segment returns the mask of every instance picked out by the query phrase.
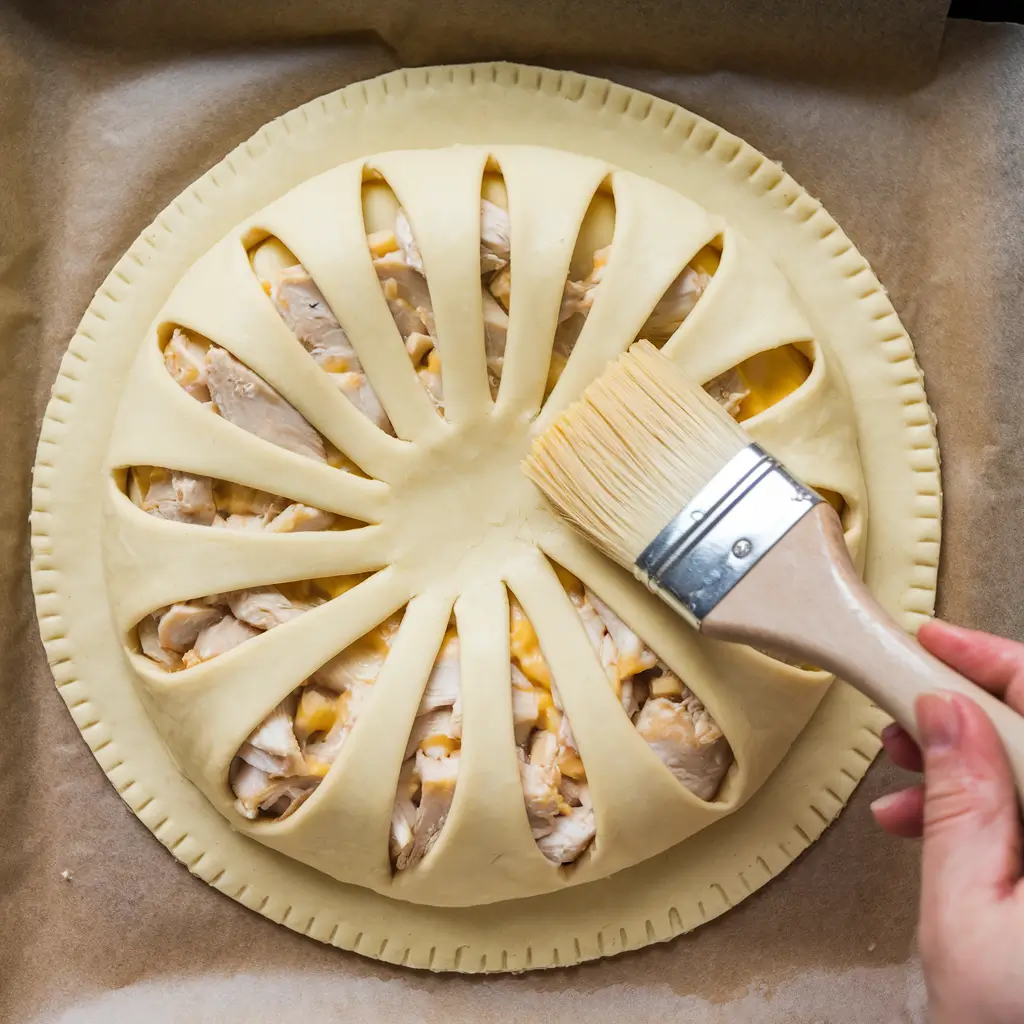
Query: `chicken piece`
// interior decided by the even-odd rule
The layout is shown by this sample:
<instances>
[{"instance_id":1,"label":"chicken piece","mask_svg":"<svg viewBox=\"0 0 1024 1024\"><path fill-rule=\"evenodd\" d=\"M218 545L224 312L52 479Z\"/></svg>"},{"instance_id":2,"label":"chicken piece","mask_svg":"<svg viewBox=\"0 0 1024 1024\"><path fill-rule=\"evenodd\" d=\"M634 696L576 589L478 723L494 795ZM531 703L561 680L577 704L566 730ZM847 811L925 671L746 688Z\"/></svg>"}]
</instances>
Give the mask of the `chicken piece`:
<instances>
[{"instance_id":1,"label":"chicken piece","mask_svg":"<svg viewBox=\"0 0 1024 1024\"><path fill-rule=\"evenodd\" d=\"M141 499L137 504L147 513L166 520L195 525L212 525L216 516L216 508L213 498L213 486L210 478L157 468L153 468L146 474L134 470L132 475L138 485L137 493Z\"/></svg>"},{"instance_id":2,"label":"chicken piece","mask_svg":"<svg viewBox=\"0 0 1024 1024\"><path fill-rule=\"evenodd\" d=\"M416 754L415 769L421 781L420 799L413 828L413 844L407 854L397 860L397 870L405 870L415 865L429 852L443 828L453 801L460 759L460 751L456 750L446 756L433 757L420 752Z\"/></svg>"},{"instance_id":3,"label":"chicken piece","mask_svg":"<svg viewBox=\"0 0 1024 1024\"><path fill-rule=\"evenodd\" d=\"M552 701L557 715L557 726L555 733L558 745L557 763L562 774L580 781L586 781L585 770L579 755L578 748L568 718L565 714L557 688L553 686L551 692Z\"/></svg>"},{"instance_id":4,"label":"chicken piece","mask_svg":"<svg viewBox=\"0 0 1024 1024\"><path fill-rule=\"evenodd\" d=\"M520 747L526 743L531 733L537 726L540 713L540 697L530 681L514 663L511 667L512 705L515 740Z\"/></svg>"},{"instance_id":5,"label":"chicken piece","mask_svg":"<svg viewBox=\"0 0 1024 1024\"><path fill-rule=\"evenodd\" d=\"M606 633L602 639L601 647L598 653L602 667L617 696L621 693L621 682L618 670L618 651L611 635Z\"/></svg>"},{"instance_id":6,"label":"chicken piece","mask_svg":"<svg viewBox=\"0 0 1024 1024\"><path fill-rule=\"evenodd\" d=\"M620 703L626 714L631 720L638 711L640 706L640 702L637 695L637 689L632 678L622 679L619 696Z\"/></svg>"},{"instance_id":7,"label":"chicken piece","mask_svg":"<svg viewBox=\"0 0 1024 1024\"><path fill-rule=\"evenodd\" d=\"M551 831L554 821L567 806L559 791L562 776L555 762L558 754L557 740L549 731L538 731L533 738L528 756L519 751L519 767L528 819L535 840Z\"/></svg>"},{"instance_id":8,"label":"chicken piece","mask_svg":"<svg viewBox=\"0 0 1024 1024\"><path fill-rule=\"evenodd\" d=\"M210 525L216 512L213 500L213 491L211 478L191 475L186 473L172 472L171 478L176 508L176 516L167 516L161 507L161 512L166 519L178 517L180 521L201 525Z\"/></svg>"},{"instance_id":9,"label":"chicken piece","mask_svg":"<svg viewBox=\"0 0 1024 1024\"><path fill-rule=\"evenodd\" d=\"M321 462L327 461L323 439L301 414L264 380L221 348L211 347L207 357L207 381L213 403L223 417L246 431L296 454Z\"/></svg>"},{"instance_id":10,"label":"chicken piece","mask_svg":"<svg viewBox=\"0 0 1024 1024\"><path fill-rule=\"evenodd\" d=\"M387 645L372 634L368 634L351 644L317 671L313 677L315 682L334 692L340 693L374 683L382 668L388 652Z\"/></svg>"},{"instance_id":11,"label":"chicken piece","mask_svg":"<svg viewBox=\"0 0 1024 1024\"><path fill-rule=\"evenodd\" d=\"M713 800L733 758L731 749L723 734L702 704L692 693L686 691L681 702L658 697L648 700L640 711L635 723L637 730L672 773L685 787L702 800Z\"/></svg>"},{"instance_id":12,"label":"chicken piece","mask_svg":"<svg viewBox=\"0 0 1024 1024\"><path fill-rule=\"evenodd\" d=\"M545 396L549 395L554 388L567 365L569 357L575 346L582 331L585 321L584 316L575 316L565 322L558 325L555 332L545 388Z\"/></svg>"},{"instance_id":13,"label":"chicken piece","mask_svg":"<svg viewBox=\"0 0 1024 1024\"><path fill-rule=\"evenodd\" d=\"M558 320L559 326L580 314L585 315L589 312L591 304L591 290L584 281L578 282L570 280L566 280L559 311Z\"/></svg>"},{"instance_id":14,"label":"chicken piece","mask_svg":"<svg viewBox=\"0 0 1024 1024\"><path fill-rule=\"evenodd\" d=\"M590 800L588 784L563 776L559 785L559 792L565 802L572 807L577 807L585 804L589 805Z\"/></svg>"},{"instance_id":15,"label":"chicken piece","mask_svg":"<svg viewBox=\"0 0 1024 1024\"><path fill-rule=\"evenodd\" d=\"M285 759L292 765L300 765L302 760L301 752L294 731L294 720L286 699L275 707L248 737L247 742L256 748L276 757Z\"/></svg>"},{"instance_id":16,"label":"chicken piece","mask_svg":"<svg viewBox=\"0 0 1024 1024\"><path fill-rule=\"evenodd\" d=\"M382 282L383 292L393 318L401 336L404 342L414 334L428 332L427 324L415 307L402 295L398 285L394 279L388 278Z\"/></svg>"},{"instance_id":17,"label":"chicken piece","mask_svg":"<svg viewBox=\"0 0 1024 1024\"><path fill-rule=\"evenodd\" d=\"M190 603L176 603L160 616L157 633L160 647L183 654L194 646L201 631L217 622L223 617L224 613L222 609Z\"/></svg>"},{"instance_id":18,"label":"chicken piece","mask_svg":"<svg viewBox=\"0 0 1024 1024\"><path fill-rule=\"evenodd\" d=\"M393 252L373 260L387 302L403 339L407 338L413 333L425 333L434 336L434 322L432 305L426 280L421 273L407 263L403 252Z\"/></svg>"},{"instance_id":19,"label":"chicken piece","mask_svg":"<svg viewBox=\"0 0 1024 1024\"><path fill-rule=\"evenodd\" d=\"M364 373L357 371L336 371L331 370L330 375L333 382L341 393L375 425L389 434L394 435L394 429L375 391Z\"/></svg>"},{"instance_id":20,"label":"chicken piece","mask_svg":"<svg viewBox=\"0 0 1024 1024\"><path fill-rule=\"evenodd\" d=\"M593 267L590 274L582 281L567 280L563 290L563 295L558 318L559 325L580 314L585 317L591 310L595 297L596 290L601 283L611 255L611 244L595 251L593 258Z\"/></svg>"},{"instance_id":21,"label":"chicken piece","mask_svg":"<svg viewBox=\"0 0 1024 1024\"><path fill-rule=\"evenodd\" d=\"M698 300L710 282L712 276L704 270L698 270L688 265L676 278L659 301L641 329L639 336L658 346L663 345L674 333L694 308Z\"/></svg>"},{"instance_id":22,"label":"chicken piece","mask_svg":"<svg viewBox=\"0 0 1024 1024\"><path fill-rule=\"evenodd\" d=\"M232 613L237 619L261 630L267 630L291 620L308 610L308 606L294 604L272 585L233 592L228 595L228 603Z\"/></svg>"},{"instance_id":23,"label":"chicken piece","mask_svg":"<svg viewBox=\"0 0 1024 1024\"><path fill-rule=\"evenodd\" d=\"M545 394L550 394L562 373L581 333L596 296L597 289L602 280L611 252L611 245L595 251L593 269L584 281L567 280L564 286L552 351Z\"/></svg>"},{"instance_id":24,"label":"chicken piece","mask_svg":"<svg viewBox=\"0 0 1024 1024\"><path fill-rule=\"evenodd\" d=\"M457 635L450 635L444 641L430 673L416 716L422 716L434 711L453 707L460 694L460 649Z\"/></svg>"},{"instance_id":25,"label":"chicken piece","mask_svg":"<svg viewBox=\"0 0 1024 1024\"><path fill-rule=\"evenodd\" d=\"M209 343L195 339L180 328L175 328L163 352L165 367L177 384L199 402L204 403L211 399L206 382L206 355L209 348Z\"/></svg>"},{"instance_id":26,"label":"chicken piece","mask_svg":"<svg viewBox=\"0 0 1024 1024\"><path fill-rule=\"evenodd\" d=\"M392 865L397 866L400 861L404 867L408 865L414 839L414 826L416 821L417 809L414 802L400 794L396 799L392 814L389 844L389 851ZM415 762L409 760L410 765Z\"/></svg>"},{"instance_id":27,"label":"chicken piece","mask_svg":"<svg viewBox=\"0 0 1024 1024\"><path fill-rule=\"evenodd\" d=\"M714 378L704 386L704 390L732 416L738 418L742 404L751 394L750 388L746 384L737 369L733 368Z\"/></svg>"},{"instance_id":28,"label":"chicken piece","mask_svg":"<svg viewBox=\"0 0 1024 1024\"><path fill-rule=\"evenodd\" d=\"M261 806L269 814L279 821L287 818L297 810L313 792L322 780L320 776L310 776L298 777L292 776L276 782L271 792Z\"/></svg>"},{"instance_id":29,"label":"chicken piece","mask_svg":"<svg viewBox=\"0 0 1024 1024\"><path fill-rule=\"evenodd\" d=\"M402 762L392 816L389 846L392 866L396 866L399 861L406 862L413 844L413 831L417 812L416 803L419 799L421 788L419 776L416 771L416 762L414 757Z\"/></svg>"},{"instance_id":30,"label":"chicken piece","mask_svg":"<svg viewBox=\"0 0 1024 1024\"><path fill-rule=\"evenodd\" d=\"M567 864L576 861L590 844L596 832L595 814L592 807L586 805L572 808L568 814L560 816L554 820L550 831L545 835L537 839L538 849L551 861L556 864Z\"/></svg>"},{"instance_id":31,"label":"chicken piece","mask_svg":"<svg viewBox=\"0 0 1024 1024\"><path fill-rule=\"evenodd\" d=\"M452 714L450 708L416 716L407 743L403 760L407 759L426 745L440 746L448 750L454 750L457 745L451 731L451 722Z\"/></svg>"},{"instance_id":32,"label":"chicken piece","mask_svg":"<svg viewBox=\"0 0 1024 1024\"><path fill-rule=\"evenodd\" d=\"M312 769L318 766L328 767L336 761L354 725L356 715L350 716L347 695L342 695L347 699L339 701L340 713L329 730L316 738L307 741L304 746L304 754L307 766Z\"/></svg>"},{"instance_id":33,"label":"chicken piece","mask_svg":"<svg viewBox=\"0 0 1024 1024\"><path fill-rule=\"evenodd\" d=\"M138 633L140 646L144 655L161 665L169 671L176 671L182 668L180 655L174 651L163 647L159 641L157 619L155 615L146 615L138 624Z\"/></svg>"},{"instance_id":34,"label":"chicken piece","mask_svg":"<svg viewBox=\"0 0 1024 1024\"><path fill-rule=\"evenodd\" d=\"M620 677L626 678L655 667L657 663L657 657L630 628L599 597L588 590L586 595L613 640L618 653L617 667Z\"/></svg>"},{"instance_id":35,"label":"chicken piece","mask_svg":"<svg viewBox=\"0 0 1024 1024\"><path fill-rule=\"evenodd\" d=\"M481 276L507 268L510 261L510 220L508 212L501 207L483 198L481 202L481 238L480 242Z\"/></svg>"},{"instance_id":36,"label":"chicken piece","mask_svg":"<svg viewBox=\"0 0 1024 1024\"><path fill-rule=\"evenodd\" d=\"M251 765L239 758L235 758L232 763L229 775L230 785L236 797L235 808L243 817L252 820L258 817L260 804L272 787L271 779L268 773Z\"/></svg>"},{"instance_id":37,"label":"chicken piece","mask_svg":"<svg viewBox=\"0 0 1024 1024\"><path fill-rule=\"evenodd\" d=\"M483 305L483 317L486 365L492 385L492 392L496 390L502 375L508 328L508 315L485 288L482 293Z\"/></svg>"},{"instance_id":38,"label":"chicken piece","mask_svg":"<svg viewBox=\"0 0 1024 1024\"><path fill-rule=\"evenodd\" d=\"M199 634L195 645L192 650L186 653L183 659L184 667L189 668L218 656L259 635L260 631L226 614L223 618L202 630Z\"/></svg>"},{"instance_id":39,"label":"chicken piece","mask_svg":"<svg viewBox=\"0 0 1024 1024\"><path fill-rule=\"evenodd\" d=\"M399 208L396 215L394 237L405 263L421 275L425 275L421 255L415 241L410 223L404 209Z\"/></svg>"},{"instance_id":40,"label":"chicken piece","mask_svg":"<svg viewBox=\"0 0 1024 1024\"><path fill-rule=\"evenodd\" d=\"M461 689L459 694L451 708L451 717L449 725L449 735L454 739L461 740L462 736L463 720L461 694Z\"/></svg>"},{"instance_id":41,"label":"chicken piece","mask_svg":"<svg viewBox=\"0 0 1024 1024\"><path fill-rule=\"evenodd\" d=\"M508 313L511 303L511 266L508 265L491 276L487 283L487 289L503 309Z\"/></svg>"},{"instance_id":42,"label":"chicken piece","mask_svg":"<svg viewBox=\"0 0 1024 1024\"><path fill-rule=\"evenodd\" d=\"M282 318L295 336L321 367L330 372L361 371L362 367L354 348L323 295L301 264L281 269L271 288L271 298Z\"/></svg>"},{"instance_id":43,"label":"chicken piece","mask_svg":"<svg viewBox=\"0 0 1024 1024\"><path fill-rule=\"evenodd\" d=\"M288 758L271 754L245 741L237 752L237 756L250 765L272 776L282 777L292 774L290 762Z\"/></svg>"},{"instance_id":44,"label":"chicken piece","mask_svg":"<svg viewBox=\"0 0 1024 1024\"><path fill-rule=\"evenodd\" d=\"M233 761L230 773L230 785L236 797L235 807L239 814L250 820L257 818L261 810L279 819L286 818L300 806L321 781L317 776L296 776L274 779L267 773L247 763L239 757Z\"/></svg>"},{"instance_id":45,"label":"chicken piece","mask_svg":"<svg viewBox=\"0 0 1024 1024\"><path fill-rule=\"evenodd\" d=\"M588 636L595 651L600 654L604 638L607 633L604 623L590 600L586 593L577 608Z\"/></svg>"},{"instance_id":46,"label":"chicken piece","mask_svg":"<svg viewBox=\"0 0 1024 1024\"><path fill-rule=\"evenodd\" d=\"M281 513L265 524L264 528L267 532L276 533L307 532L330 529L337 522L337 515L300 503L294 503L285 508Z\"/></svg>"}]
</instances>

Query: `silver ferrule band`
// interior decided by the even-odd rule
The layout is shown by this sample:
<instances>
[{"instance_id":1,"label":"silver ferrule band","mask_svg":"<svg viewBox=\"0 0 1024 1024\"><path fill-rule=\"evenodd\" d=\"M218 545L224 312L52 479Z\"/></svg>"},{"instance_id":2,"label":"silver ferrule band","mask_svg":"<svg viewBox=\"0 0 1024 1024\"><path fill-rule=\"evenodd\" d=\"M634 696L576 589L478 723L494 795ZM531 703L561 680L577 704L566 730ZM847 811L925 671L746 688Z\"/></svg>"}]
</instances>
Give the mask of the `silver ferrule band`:
<instances>
[{"instance_id":1,"label":"silver ferrule band","mask_svg":"<svg viewBox=\"0 0 1024 1024\"><path fill-rule=\"evenodd\" d=\"M633 571L647 587L670 602L697 629L703 620L744 576L822 498L789 474L774 458L754 443L734 456L641 553Z\"/></svg>"}]
</instances>

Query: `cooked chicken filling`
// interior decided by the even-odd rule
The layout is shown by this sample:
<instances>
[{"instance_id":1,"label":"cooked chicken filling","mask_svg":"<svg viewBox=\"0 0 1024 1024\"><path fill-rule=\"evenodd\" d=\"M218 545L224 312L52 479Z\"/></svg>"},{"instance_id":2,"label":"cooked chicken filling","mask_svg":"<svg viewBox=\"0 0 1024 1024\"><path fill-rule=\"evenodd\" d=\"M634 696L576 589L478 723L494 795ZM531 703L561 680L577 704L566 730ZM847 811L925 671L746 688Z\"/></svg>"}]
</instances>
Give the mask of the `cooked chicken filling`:
<instances>
[{"instance_id":1,"label":"cooked chicken filling","mask_svg":"<svg viewBox=\"0 0 1024 1024\"><path fill-rule=\"evenodd\" d=\"M365 577L356 575L252 588L176 603L147 615L138 625L139 645L143 654L169 671L180 671L210 660L262 633L286 622L352 588Z\"/></svg>"},{"instance_id":2,"label":"cooked chicken filling","mask_svg":"<svg viewBox=\"0 0 1024 1024\"><path fill-rule=\"evenodd\" d=\"M228 781L234 793L236 810L250 820L262 815L282 819L293 813L313 792L337 758L367 700L397 632L401 617L399 613L348 647L309 678L273 710L248 737L232 762Z\"/></svg>"},{"instance_id":3,"label":"cooked chicken filling","mask_svg":"<svg viewBox=\"0 0 1024 1024\"><path fill-rule=\"evenodd\" d=\"M193 336L181 328L175 328L164 350L164 364L171 376L187 393L219 415L250 433L295 453L322 462L329 462L324 439L293 406L260 377L223 348Z\"/></svg>"},{"instance_id":4,"label":"cooked chicken filling","mask_svg":"<svg viewBox=\"0 0 1024 1024\"><path fill-rule=\"evenodd\" d=\"M303 266L298 264L280 269L275 281L262 281L281 316L300 342L343 394L376 425L391 435L394 431L352 345L321 292Z\"/></svg>"},{"instance_id":5,"label":"cooked chicken filling","mask_svg":"<svg viewBox=\"0 0 1024 1024\"><path fill-rule=\"evenodd\" d=\"M540 650L537 635L518 601L511 599L510 604L511 673L513 717L521 781L530 828L541 852L555 864L575 862L595 837L596 825L586 775L574 737L547 664Z\"/></svg>"},{"instance_id":6,"label":"cooked chicken filling","mask_svg":"<svg viewBox=\"0 0 1024 1024\"><path fill-rule=\"evenodd\" d=\"M623 709L655 752L682 784L703 800L713 799L733 758L727 741L703 705L639 638L605 603L573 576L559 568L559 576L578 611L586 631ZM518 602L511 601L512 702L514 724L527 817L540 851L555 864L568 864L578 859L595 837L596 823L585 770L569 723L534 630Z\"/></svg>"},{"instance_id":7,"label":"cooked chicken filling","mask_svg":"<svg viewBox=\"0 0 1024 1024\"><path fill-rule=\"evenodd\" d=\"M450 626L429 676L406 746L391 823L390 854L393 867L399 871L412 867L428 853L437 840L444 826L453 801L461 753L461 685L459 640L454 627Z\"/></svg>"},{"instance_id":8,"label":"cooked chicken filling","mask_svg":"<svg viewBox=\"0 0 1024 1024\"><path fill-rule=\"evenodd\" d=\"M593 647L624 710L645 740L677 779L702 800L713 800L733 759L732 751L723 734L703 704L685 685L601 599L565 570L559 569L559 575L580 616Z\"/></svg>"},{"instance_id":9,"label":"cooked chicken filling","mask_svg":"<svg viewBox=\"0 0 1024 1024\"><path fill-rule=\"evenodd\" d=\"M444 409L441 363L426 270L406 213L399 209L393 231L377 231L367 237L376 272L393 317L404 341L411 361L422 383L439 409ZM481 200L480 267L486 361L492 395L496 394L503 366L507 333L510 296L510 223L507 210L487 200Z\"/></svg>"},{"instance_id":10,"label":"cooked chicken filling","mask_svg":"<svg viewBox=\"0 0 1024 1024\"><path fill-rule=\"evenodd\" d=\"M638 337L647 339L660 347L671 337L694 308L697 302L710 283L719 263L719 253L711 247L704 247L674 280L660 300L643 326ZM611 255L612 245L594 251L592 271L582 280L568 279L565 283L549 369L547 392L551 391L564 370L594 303ZM731 401L737 410L745 394L726 392L720 397L711 387L721 392L718 379L707 386L724 405Z\"/></svg>"},{"instance_id":11,"label":"cooked chicken filling","mask_svg":"<svg viewBox=\"0 0 1024 1024\"><path fill-rule=\"evenodd\" d=\"M187 474L156 467L134 467L129 471L127 486L129 498L141 509L156 517L179 522L238 530L289 533L348 528L359 524L329 512L235 483Z\"/></svg>"},{"instance_id":12,"label":"cooked chicken filling","mask_svg":"<svg viewBox=\"0 0 1024 1024\"><path fill-rule=\"evenodd\" d=\"M357 468L313 428L306 419L271 386L225 350L176 327L163 350L165 366L174 380L189 394L212 411L250 433L293 453L354 472ZM157 517L188 524L288 532L326 529L343 524L336 515L241 486L159 467L135 467L128 475L128 495L135 504Z\"/></svg>"}]
</instances>

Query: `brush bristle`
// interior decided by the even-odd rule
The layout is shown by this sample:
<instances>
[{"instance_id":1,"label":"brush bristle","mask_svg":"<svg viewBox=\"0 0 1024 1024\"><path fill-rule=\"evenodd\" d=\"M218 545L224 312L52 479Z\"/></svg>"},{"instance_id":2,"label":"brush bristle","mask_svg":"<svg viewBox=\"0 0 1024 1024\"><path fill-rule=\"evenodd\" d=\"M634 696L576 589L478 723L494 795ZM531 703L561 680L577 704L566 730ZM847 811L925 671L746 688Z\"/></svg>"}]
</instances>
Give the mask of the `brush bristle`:
<instances>
[{"instance_id":1,"label":"brush bristle","mask_svg":"<svg viewBox=\"0 0 1024 1024\"><path fill-rule=\"evenodd\" d=\"M525 474L539 487L562 514L610 557L629 569L654 538L737 453L751 443L740 426L679 367L646 341L639 341L620 357L536 439L524 464Z\"/></svg>"}]
</instances>

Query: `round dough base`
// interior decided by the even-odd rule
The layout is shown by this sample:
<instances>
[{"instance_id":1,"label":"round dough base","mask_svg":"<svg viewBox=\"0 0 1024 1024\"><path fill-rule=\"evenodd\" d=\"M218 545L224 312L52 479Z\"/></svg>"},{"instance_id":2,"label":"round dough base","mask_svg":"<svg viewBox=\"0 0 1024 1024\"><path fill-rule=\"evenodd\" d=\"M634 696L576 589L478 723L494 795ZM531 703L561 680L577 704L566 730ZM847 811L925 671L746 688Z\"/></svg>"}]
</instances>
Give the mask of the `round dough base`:
<instances>
[{"instance_id":1,"label":"round dough base","mask_svg":"<svg viewBox=\"0 0 1024 1024\"><path fill-rule=\"evenodd\" d=\"M940 486L934 426L909 339L870 267L818 202L754 148L682 108L602 80L515 65L488 64L398 72L321 97L271 122L177 198L139 238L99 289L65 356L44 421L34 476L33 575L41 631L58 688L100 764L131 809L191 872L243 904L305 935L388 962L435 970L510 971L571 964L669 939L723 913L783 870L835 819L877 753L884 714L844 684L834 684L779 769L745 807L667 852L607 879L528 899L464 909L406 904L329 878L238 834L177 770L136 691L105 606L88 597L104 587L100 540L104 462L119 389L136 352L113 339L144 334L175 278L231 226L310 176L355 158L391 149L528 142L596 156L662 182L728 219L772 256L791 282L816 334L856 394L872 391L871 411L857 420L871 508L865 575L877 598L910 629L933 610L940 534Z\"/></svg>"}]
</instances>

